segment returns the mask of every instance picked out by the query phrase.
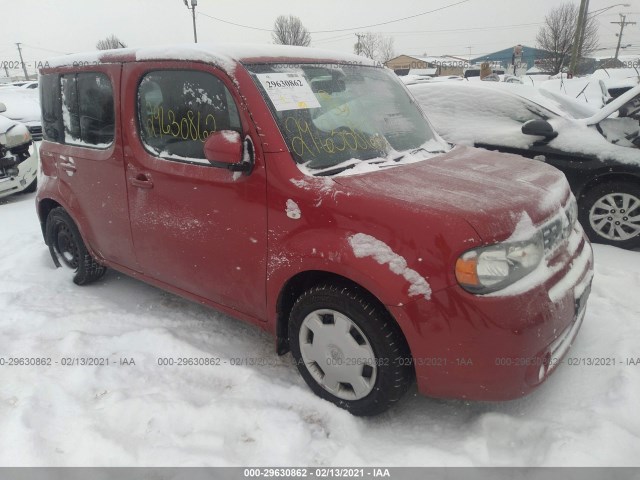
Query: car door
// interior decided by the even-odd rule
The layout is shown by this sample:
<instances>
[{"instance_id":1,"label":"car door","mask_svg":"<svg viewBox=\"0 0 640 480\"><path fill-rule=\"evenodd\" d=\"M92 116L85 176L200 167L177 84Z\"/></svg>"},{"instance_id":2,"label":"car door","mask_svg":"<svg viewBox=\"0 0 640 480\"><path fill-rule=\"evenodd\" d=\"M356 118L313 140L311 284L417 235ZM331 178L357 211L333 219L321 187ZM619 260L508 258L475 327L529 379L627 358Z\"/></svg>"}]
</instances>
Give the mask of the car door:
<instances>
[{"instance_id":1,"label":"car door","mask_svg":"<svg viewBox=\"0 0 640 480\"><path fill-rule=\"evenodd\" d=\"M46 141L50 142L42 158L43 162L55 164L58 172L60 192L66 207L79 225L85 241L99 257L133 269L137 268L133 248L128 211L125 175L119 105L120 100L119 89L121 65L97 65L88 69L58 74L47 74L42 76L42 115Z\"/></svg>"},{"instance_id":2,"label":"car door","mask_svg":"<svg viewBox=\"0 0 640 480\"><path fill-rule=\"evenodd\" d=\"M166 284L257 318L264 319L266 307L265 289L267 243L266 176L257 133L241 105L233 83L225 74L206 64L186 64L182 62L138 62L125 65L123 72L124 102L128 123L125 136L128 189L131 225L136 254L143 273ZM249 176L213 166L204 158L204 141L211 131L234 130L254 146L255 167Z\"/></svg>"}]
</instances>

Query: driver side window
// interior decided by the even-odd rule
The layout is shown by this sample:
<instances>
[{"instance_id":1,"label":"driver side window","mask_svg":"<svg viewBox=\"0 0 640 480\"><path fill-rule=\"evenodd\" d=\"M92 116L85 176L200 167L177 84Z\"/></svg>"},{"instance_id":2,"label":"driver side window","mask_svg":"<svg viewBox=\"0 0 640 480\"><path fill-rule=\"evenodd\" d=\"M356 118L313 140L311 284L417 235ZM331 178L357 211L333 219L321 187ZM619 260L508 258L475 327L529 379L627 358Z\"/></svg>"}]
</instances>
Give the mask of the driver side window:
<instances>
[{"instance_id":1,"label":"driver side window","mask_svg":"<svg viewBox=\"0 0 640 480\"><path fill-rule=\"evenodd\" d=\"M178 70L159 70L146 73L138 87L138 116L140 136L146 149L154 155L162 158L190 163L206 163L204 151L204 141L213 132L223 130L231 130L241 133L241 124L237 107L229 91L220 79L207 72Z\"/></svg>"}]
</instances>

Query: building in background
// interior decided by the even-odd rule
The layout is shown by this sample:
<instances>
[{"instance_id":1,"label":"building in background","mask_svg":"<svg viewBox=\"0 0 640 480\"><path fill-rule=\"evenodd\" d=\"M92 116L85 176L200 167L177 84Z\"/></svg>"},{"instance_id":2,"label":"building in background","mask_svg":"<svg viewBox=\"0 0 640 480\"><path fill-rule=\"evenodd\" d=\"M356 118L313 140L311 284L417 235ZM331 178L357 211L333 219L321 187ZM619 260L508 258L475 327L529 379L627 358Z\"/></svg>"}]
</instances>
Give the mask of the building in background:
<instances>
[{"instance_id":1,"label":"building in background","mask_svg":"<svg viewBox=\"0 0 640 480\"><path fill-rule=\"evenodd\" d=\"M467 60L463 58L451 56L419 56L401 55L386 61L385 66L393 70L397 74L401 76L410 75L439 76L462 75L468 64Z\"/></svg>"},{"instance_id":2,"label":"building in background","mask_svg":"<svg viewBox=\"0 0 640 480\"><path fill-rule=\"evenodd\" d=\"M535 66L536 62L548 57L549 53L547 51L524 45L517 45L499 51L487 54L471 59L470 64L480 64L487 61L493 64L499 64L508 72L514 74L513 69L514 61L521 64L520 69L526 70ZM518 57L520 61L516 61L516 52L520 51Z\"/></svg>"}]
</instances>

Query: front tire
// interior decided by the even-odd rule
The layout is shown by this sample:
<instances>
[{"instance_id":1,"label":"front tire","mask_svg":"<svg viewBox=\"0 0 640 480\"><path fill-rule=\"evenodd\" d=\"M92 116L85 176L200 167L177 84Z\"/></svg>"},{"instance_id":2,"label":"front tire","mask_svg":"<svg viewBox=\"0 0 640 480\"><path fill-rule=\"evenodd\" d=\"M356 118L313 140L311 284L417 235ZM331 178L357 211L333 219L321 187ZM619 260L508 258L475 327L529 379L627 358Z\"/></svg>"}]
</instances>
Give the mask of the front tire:
<instances>
[{"instance_id":1,"label":"front tire","mask_svg":"<svg viewBox=\"0 0 640 480\"><path fill-rule=\"evenodd\" d=\"M289 324L289 339L291 351L300 373L314 393L357 416L372 416L384 412L401 398L413 381L413 373L408 346L400 329L385 309L367 293L356 287L321 284L302 294L292 308Z\"/></svg>"},{"instance_id":2,"label":"front tire","mask_svg":"<svg viewBox=\"0 0 640 480\"><path fill-rule=\"evenodd\" d=\"M611 245L626 249L632 249L640 247L640 185L625 181L615 181L600 184L592 188L583 194L579 202L579 219L589 238L593 242Z\"/></svg>"},{"instance_id":3,"label":"front tire","mask_svg":"<svg viewBox=\"0 0 640 480\"><path fill-rule=\"evenodd\" d=\"M75 223L63 208L58 207L51 210L47 218L46 227L46 236L51 256L56 267L65 269L70 272L74 283L82 285L95 281L104 275L106 268L98 263L87 250L79 231Z\"/></svg>"}]
</instances>

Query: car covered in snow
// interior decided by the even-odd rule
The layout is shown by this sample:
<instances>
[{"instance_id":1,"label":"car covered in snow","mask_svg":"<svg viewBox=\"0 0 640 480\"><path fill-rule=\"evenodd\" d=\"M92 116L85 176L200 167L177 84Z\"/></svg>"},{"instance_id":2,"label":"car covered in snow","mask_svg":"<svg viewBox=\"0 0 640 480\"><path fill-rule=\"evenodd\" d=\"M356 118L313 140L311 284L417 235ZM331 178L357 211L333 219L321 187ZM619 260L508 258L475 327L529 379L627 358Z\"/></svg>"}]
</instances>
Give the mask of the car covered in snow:
<instances>
[{"instance_id":1,"label":"car covered in snow","mask_svg":"<svg viewBox=\"0 0 640 480\"><path fill-rule=\"evenodd\" d=\"M68 270L77 285L98 280L109 267L261 327L276 336L277 353L291 353L302 376L314 393L357 415L379 414L399 400L415 378L424 395L500 401L522 396L540 385L559 364L582 324L593 272L592 248L577 220L577 207L564 175L550 166L515 156L466 147L452 148L434 132L423 113L394 73L362 57L300 47L200 44L181 46L116 50L55 58L40 73L44 141L41 150L43 180L37 195L37 212L54 264Z\"/></svg>"},{"instance_id":2,"label":"car covered in snow","mask_svg":"<svg viewBox=\"0 0 640 480\"><path fill-rule=\"evenodd\" d=\"M2 114L11 119L26 125L34 141L39 141L42 137L42 131L40 115L39 91L37 87L38 82L27 82L18 87L9 87L0 89L0 101L5 105L6 111ZM34 89L29 87L35 85Z\"/></svg>"},{"instance_id":3,"label":"car covered in snow","mask_svg":"<svg viewBox=\"0 0 640 480\"><path fill-rule=\"evenodd\" d=\"M5 110L4 104L0 103L0 198L22 192L34 192L37 187L37 176L38 162L37 155L31 151L32 139L27 127L23 124L4 117L1 113Z\"/></svg>"},{"instance_id":4,"label":"car covered in snow","mask_svg":"<svg viewBox=\"0 0 640 480\"><path fill-rule=\"evenodd\" d=\"M427 113L436 130L449 142L465 144L520 155L545 162L563 171L578 202L580 221L592 241L628 248L638 248L640 244L640 85L633 88L600 109L593 109L586 104L573 101L567 96L542 89L516 85L502 85L502 89L481 85L443 84L411 87L411 91Z\"/></svg>"}]
</instances>

